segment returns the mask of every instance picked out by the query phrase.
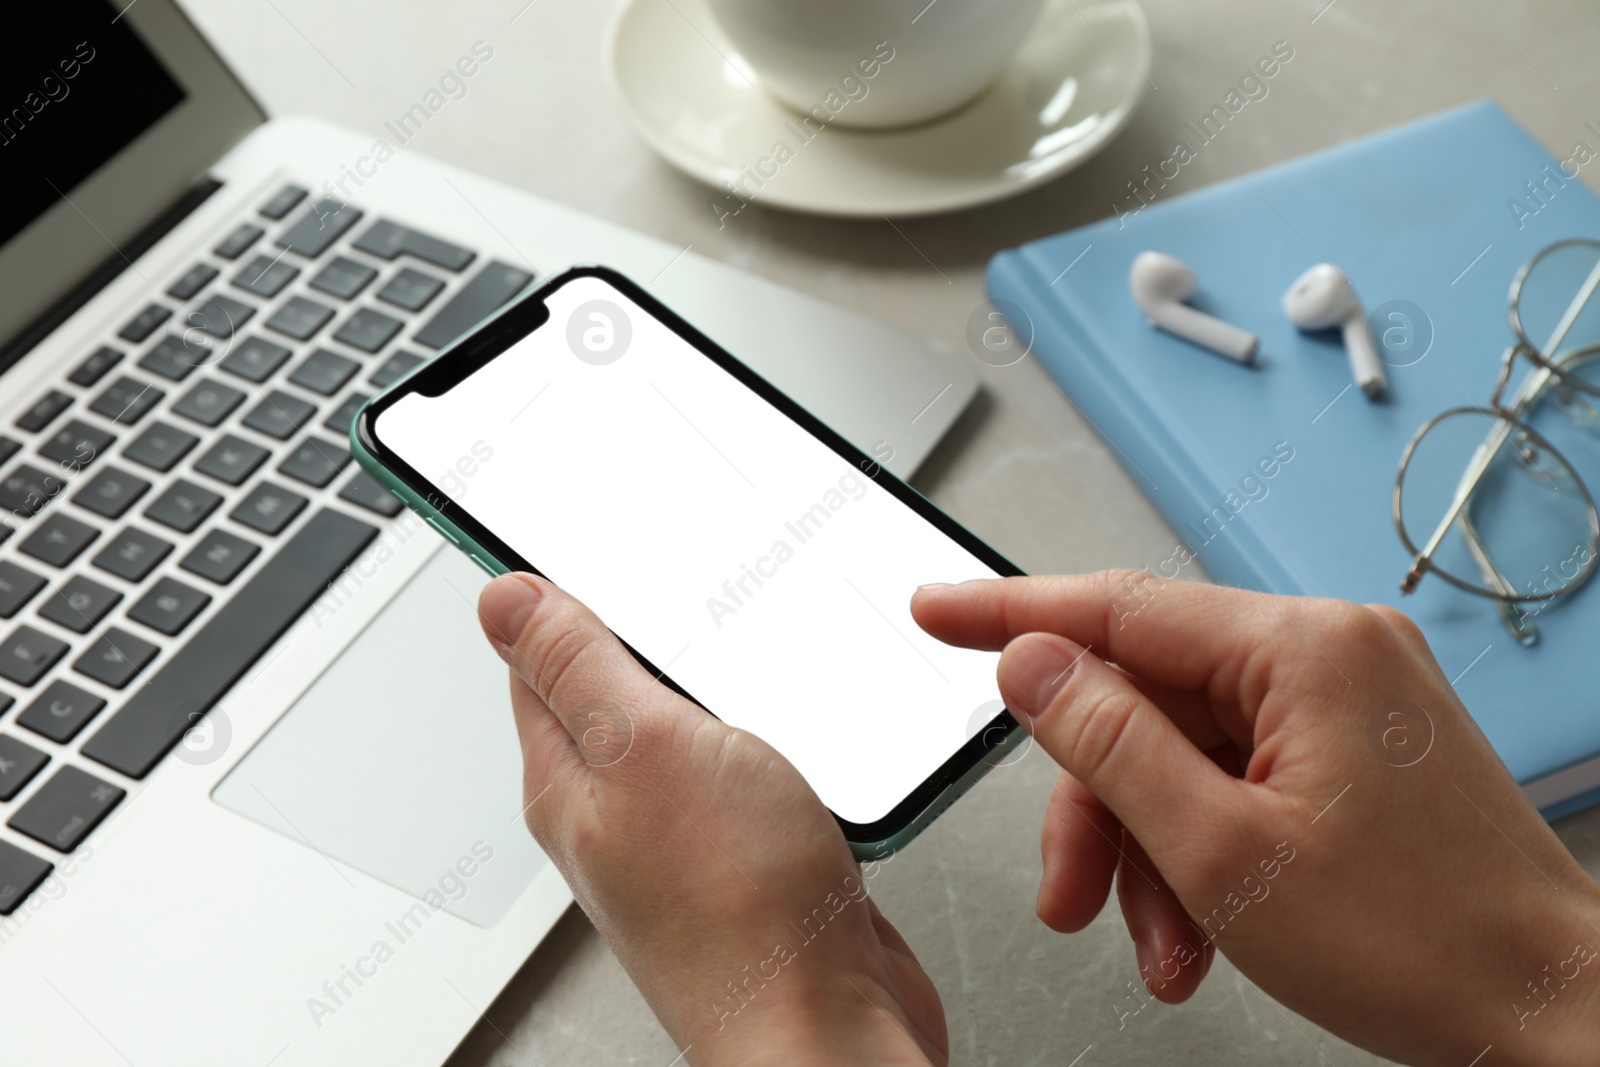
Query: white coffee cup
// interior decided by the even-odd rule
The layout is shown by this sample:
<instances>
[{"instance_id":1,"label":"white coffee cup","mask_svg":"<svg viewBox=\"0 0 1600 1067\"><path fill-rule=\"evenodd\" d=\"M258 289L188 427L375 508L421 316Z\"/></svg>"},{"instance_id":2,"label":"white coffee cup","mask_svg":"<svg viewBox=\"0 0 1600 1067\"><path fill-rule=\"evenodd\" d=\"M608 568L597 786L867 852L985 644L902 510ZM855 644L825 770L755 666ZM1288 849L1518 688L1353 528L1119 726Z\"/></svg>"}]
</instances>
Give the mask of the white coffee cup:
<instances>
[{"instance_id":1,"label":"white coffee cup","mask_svg":"<svg viewBox=\"0 0 1600 1067\"><path fill-rule=\"evenodd\" d=\"M833 0L706 0L723 31L766 91L803 115L811 113L819 124L880 128L914 124L949 113L975 97L999 75L1036 22L1044 0Z\"/></svg>"}]
</instances>

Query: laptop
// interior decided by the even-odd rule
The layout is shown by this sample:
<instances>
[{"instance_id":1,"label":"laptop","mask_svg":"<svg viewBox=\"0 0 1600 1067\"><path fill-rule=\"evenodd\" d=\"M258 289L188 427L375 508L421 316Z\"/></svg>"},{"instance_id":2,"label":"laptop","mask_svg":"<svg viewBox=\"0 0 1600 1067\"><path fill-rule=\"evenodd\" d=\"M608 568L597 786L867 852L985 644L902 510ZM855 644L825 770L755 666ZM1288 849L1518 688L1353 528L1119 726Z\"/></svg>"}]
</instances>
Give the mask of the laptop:
<instances>
[{"instance_id":1,"label":"laptop","mask_svg":"<svg viewBox=\"0 0 1600 1067\"><path fill-rule=\"evenodd\" d=\"M572 900L525 830L519 755L501 665L479 637L473 606L484 577L351 464L345 433L356 406L544 275L576 261L601 261L627 272L901 476L910 474L977 391L970 361L882 325L426 158L395 135L265 116L171 0L56 0L10 12L0 82L0 768L0 1057L7 1065L438 1064L446 1059ZM464 456L456 494L471 498L472 462Z\"/></svg>"}]
</instances>

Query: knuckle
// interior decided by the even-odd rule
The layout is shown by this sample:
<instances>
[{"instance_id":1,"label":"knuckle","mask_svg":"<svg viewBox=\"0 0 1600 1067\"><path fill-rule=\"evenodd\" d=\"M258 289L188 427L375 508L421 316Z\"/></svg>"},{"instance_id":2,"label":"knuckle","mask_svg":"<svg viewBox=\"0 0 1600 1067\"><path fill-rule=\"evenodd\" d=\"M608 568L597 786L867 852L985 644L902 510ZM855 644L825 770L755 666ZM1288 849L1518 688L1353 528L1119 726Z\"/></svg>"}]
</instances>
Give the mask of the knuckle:
<instances>
[{"instance_id":1,"label":"knuckle","mask_svg":"<svg viewBox=\"0 0 1600 1067\"><path fill-rule=\"evenodd\" d=\"M537 614L519 638L518 653L533 675L528 681L540 698L548 704L558 703L581 674L582 664L590 644L588 632L577 621L560 613L553 616Z\"/></svg>"},{"instance_id":2,"label":"knuckle","mask_svg":"<svg viewBox=\"0 0 1600 1067\"><path fill-rule=\"evenodd\" d=\"M523 823L542 850L554 860L568 854L569 848L565 838L568 829L564 820L556 816L555 805L549 802L551 798L540 794L549 786L541 786L530 779L525 779Z\"/></svg>"},{"instance_id":3,"label":"knuckle","mask_svg":"<svg viewBox=\"0 0 1600 1067\"><path fill-rule=\"evenodd\" d=\"M1060 694L1050 712L1059 717L1068 751L1073 755L1074 771L1087 786L1111 771L1123 760L1134 717L1138 712L1139 700L1132 692L1121 687L1098 684L1083 684L1082 678L1074 677Z\"/></svg>"},{"instance_id":4,"label":"knuckle","mask_svg":"<svg viewBox=\"0 0 1600 1067\"><path fill-rule=\"evenodd\" d=\"M1342 625L1349 641L1362 650L1387 648L1395 643L1396 633L1386 621L1375 612L1364 606L1347 603L1342 610Z\"/></svg>"},{"instance_id":5,"label":"knuckle","mask_svg":"<svg viewBox=\"0 0 1600 1067\"><path fill-rule=\"evenodd\" d=\"M554 845L552 838L551 825L542 811L537 810L539 805L533 802L524 813L523 820L526 827L544 851L551 852Z\"/></svg>"},{"instance_id":6,"label":"knuckle","mask_svg":"<svg viewBox=\"0 0 1600 1067\"><path fill-rule=\"evenodd\" d=\"M1421 628L1410 616L1399 610L1384 604L1372 604L1366 606L1392 630L1406 641L1418 647L1427 648L1426 638Z\"/></svg>"},{"instance_id":7,"label":"knuckle","mask_svg":"<svg viewBox=\"0 0 1600 1067\"><path fill-rule=\"evenodd\" d=\"M721 726L721 721L697 705L685 700L664 687L657 686L640 701L635 710L633 728L636 746L651 753L675 753L692 744L698 727L706 723Z\"/></svg>"},{"instance_id":8,"label":"knuckle","mask_svg":"<svg viewBox=\"0 0 1600 1067\"><path fill-rule=\"evenodd\" d=\"M1123 627L1128 609L1127 605L1133 595L1143 596L1149 591L1145 588L1153 579L1152 575L1145 571L1130 568L1116 568L1099 572L1094 576L1091 588L1103 616L1101 623L1103 632L1110 633Z\"/></svg>"},{"instance_id":9,"label":"knuckle","mask_svg":"<svg viewBox=\"0 0 1600 1067\"><path fill-rule=\"evenodd\" d=\"M670 742L677 748L691 757L695 765L710 768L715 776L727 775L731 769L742 766L740 755L754 738L743 731L730 726L708 713L684 719L679 719L663 729L663 734L670 728Z\"/></svg>"},{"instance_id":10,"label":"knuckle","mask_svg":"<svg viewBox=\"0 0 1600 1067\"><path fill-rule=\"evenodd\" d=\"M1150 577L1149 572L1139 569L1127 567L1118 567L1102 572L1104 578L1112 588L1118 588L1131 583L1136 583Z\"/></svg>"},{"instance_id":11,"label":"knuckle","mask_svg":"<svg viewBox=\"0 0 1600 1067\"><path fill-rule=\"evenodd\" d=\"M1123 594L1130 588L1142 586L1157 579L1149 572L1131 568L1117 568L1101 572L1098 577L1099 585L1098 590L1108 602Z\"/></svg>"},{"instance_id":12,"label":"knuckle","mask_svg":"<svg viewBox=\"0 0 1600 1067\"><path fill-rule=\"evenodd\" d=\"M611 834L599 820L586 817L579 817L569 821L558 830L564 856L587 858L599 857L607 854L611 841Z\"/></svg>"},{"instance_id":13,"label":"knuckle","mask_svg":"<svg viewBox=\"0 0 1600 1067\"><path fill-rule=\"evenodd\" d=\"M1369 608L1348 601L1334 600L1321 600L1313 603L1310 622L1318 633L1319 639L1335 647L1357 650L1366 650L1385 646L1393 640L1394 632L1380 616Z\"/></svg>"}]
</instances>

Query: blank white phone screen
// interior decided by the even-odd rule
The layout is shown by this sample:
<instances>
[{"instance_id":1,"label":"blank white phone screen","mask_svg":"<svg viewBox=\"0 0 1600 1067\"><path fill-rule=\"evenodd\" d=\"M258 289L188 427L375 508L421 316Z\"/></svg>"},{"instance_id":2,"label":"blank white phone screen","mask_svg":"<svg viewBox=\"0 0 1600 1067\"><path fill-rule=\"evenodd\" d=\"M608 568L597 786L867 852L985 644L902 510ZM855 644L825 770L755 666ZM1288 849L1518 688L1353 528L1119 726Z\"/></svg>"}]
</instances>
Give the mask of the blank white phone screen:
<instances>
[{"instance_id":1,"label":"blank white phone screen","mask_svg":"<svg viewBox=\"0 0 1600 1067\"><path fill-rule=\"evenodd\" d=\"M909 599L920 584L997 576L990 568L612 286L583 276L548 295L549 320L439 399L407 394L377 417L377 438L552 581L585 602L610 628L717 716L764 739L791 761L832 811L852 823L872 823L886 816L997 713L996 654L952 648L926 635L910 617Z\"/></svg>"}]
</instances>

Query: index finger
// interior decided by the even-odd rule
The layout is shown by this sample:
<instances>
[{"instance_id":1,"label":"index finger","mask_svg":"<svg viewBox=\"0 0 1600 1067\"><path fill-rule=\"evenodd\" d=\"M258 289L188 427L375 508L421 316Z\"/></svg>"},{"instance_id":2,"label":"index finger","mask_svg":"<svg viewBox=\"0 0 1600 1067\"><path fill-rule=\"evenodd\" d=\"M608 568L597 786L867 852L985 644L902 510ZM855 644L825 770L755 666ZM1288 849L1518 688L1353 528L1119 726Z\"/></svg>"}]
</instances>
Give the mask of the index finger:
<instances>
[{"instance_id":1,"label":"index finger","mask_svg":"<svg viewBox=\"0 0 1600 1067\"><path fill-rule=\"evenodd\" d=\"M1220 676L1236 690L1252 655L1278 643L1287 622L1264 604L1283 599L1231 588L1161 578L1146 572L1123 570L1080 575L1010 577L920 588L911 601L912 616L928 634L954 645L996 652L1020 635L1041 631L1064 636L1140 677L1186 691L1204 688Z\"/></svg>"}]
</instances>

